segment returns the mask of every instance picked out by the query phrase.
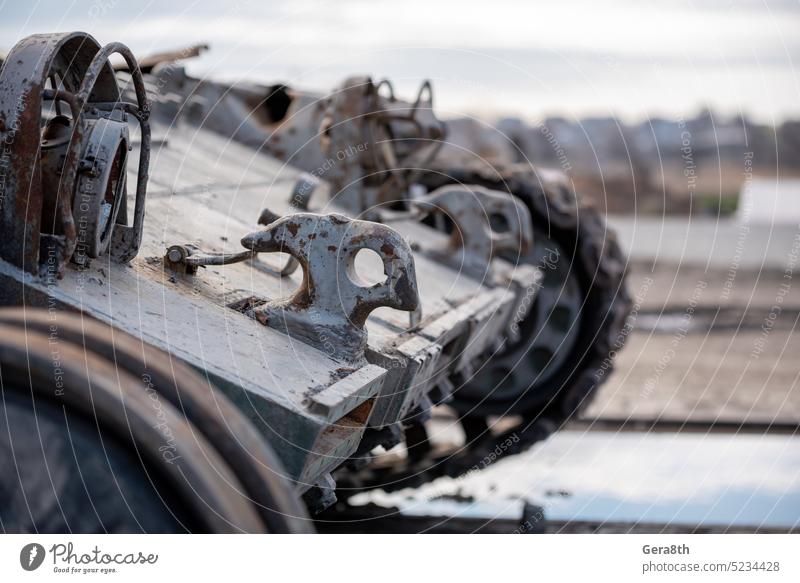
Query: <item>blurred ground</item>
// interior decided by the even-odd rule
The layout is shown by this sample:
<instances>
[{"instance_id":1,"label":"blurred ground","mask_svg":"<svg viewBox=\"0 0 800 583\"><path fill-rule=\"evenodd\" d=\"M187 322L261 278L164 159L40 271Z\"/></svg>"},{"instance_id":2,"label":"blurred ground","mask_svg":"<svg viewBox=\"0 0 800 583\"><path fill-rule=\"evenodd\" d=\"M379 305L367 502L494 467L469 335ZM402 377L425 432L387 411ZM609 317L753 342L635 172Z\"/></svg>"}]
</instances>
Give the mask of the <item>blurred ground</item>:
<instances>
[{"instance_id":1,"label":"blurred ground","mask_svg":"<svg viewBox=\"0 0 800 583\"><path fill-rule=\"evenodd\" d=\"M742 238L740 225L732 221L657 221L612 217L610 221L630 257L629 288L636 301L627 344L617 357L616 368L584 415L588 418L797 423L800 419L800 335L795 333L800 315L800 284L793 282L798 266L799 229L753 224ZM800 452L796 435L752 434L740 432L606 431L597 423L564 429L520 456L509 456L483 470L455 478L442 478L415 490L364 495L362 502L398 509L398 516L412 516L413 529L438 531L459 525L469 530L483 530L500 519L522 520L514 532L524 532L530 508L539 509L534 527L544 532L737 532L796 530L800 521ZM455 418L437 418L432 434L437 440L459 442Z\"/></svg>"},{"instance_id":2,"label":"blurred ground","mask_svg":"<svg viewBox=\"0 0 800 583\"><path fill-rule=\"evenodd\" d=\"M798 229L789 227L750 226L745 241L736 252L738 227L735 223L694 222L684 239L675 237L669 230L688 227L668 226L659 244L653 240L660 232L647 223L636 221L637 235L632 235L633 221L612 220L620 230L623 246L628 247L633 257L629 272L629 289L638 299L638 310L632 319L633 329L624 348L617 357L617 368L587 412L587 416L693 418L735 420L800 420L800 335L795 333L800 315L800 285L792 279L797 277Z\"/></svg>"},{"instance_id":3,"label":"blurred ground","mask_svg":"<svg viewBox=\"0 0 800 583\"><path fill-rule=\"evenodd\" d=\"M603 532L607 525L617 525L615 532L635 532L638 524L648 524L644 532L668 532L679 525L690 526L689 531L704 526L714 532L735 532L739 527L749 527L749 532L768 528L796 529L800 521L800 481L797 470L800 454L795 437L777 436L684 434L587 431L562 431L521 455L508 457L482 470L456 478L442 478L416 489L408 489L388 494L377 491L360 496L360 503L374 503L399 510L405 515L437 517L425 527L432 530L467 517L487 520L520 518L525 500L541 508L547 532L574 532L592 522Z\"/></svg>"},{"instance_id":4,"label":"blurred ground","mask_svg":"<svg viewBox=\"0 0 800 583\"><path fill-rule=\"evenodd\" d=\"M775 347L756 360L749 357L760 333L748 330L739 332L734 336L719 332L688 336L683 340L663 372L658 376L659 363L669 352L672 340L669 335L634 332L630 337L631 347L619 357L617 371L603 388L585 414L590 417L638 417L645 418L745 420L757 421L800 420L800 391L798 385L797 353L800 349L800 338L788 331L773 331L769 343ZM649 383L656 378L654 386Z\"/></svg>"}]
</instances>

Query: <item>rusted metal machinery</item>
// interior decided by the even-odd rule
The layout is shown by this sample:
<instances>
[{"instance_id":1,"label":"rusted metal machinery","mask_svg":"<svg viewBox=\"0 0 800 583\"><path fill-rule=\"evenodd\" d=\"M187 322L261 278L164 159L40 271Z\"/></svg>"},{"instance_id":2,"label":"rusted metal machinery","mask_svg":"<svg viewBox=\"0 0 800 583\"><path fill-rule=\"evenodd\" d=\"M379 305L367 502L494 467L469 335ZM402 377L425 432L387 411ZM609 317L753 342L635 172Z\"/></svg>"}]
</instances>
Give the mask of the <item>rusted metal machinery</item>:
<instances>
[{"instance_id":1,"label":"rusted metal machinery","mask_svg":"<svg viewBox=\"0 0 800 583\"><path fill-rule=\"evenodd\" d=\"M0 71L1 197L0 292L5 306L0 354L6 430L0 442L8 466L0 493L0 517L6 530L173 530L297 532L311 529L305 507L315 512L364 487L395 486L456 470L500 437L486 425L488 415L524 415L514 429L528 444L542 438L575 409L600 380L541 384L527 362L533 336L548 328L533 321L549 309L564 334L547 340L555 359L566 338L583 347L584 326L571 331L570 313L537 304L548 286L549 264L540 262L539 202L514 189L449 180L426 189L444 128L431 114L429 85L414 104L403 104L365 80L350 81L338 100L306 102L315 113L269 138L270 149L284 139L283 157L306 172L263 154L265 132L300 103L279 86L269 93L190 81L172 61L183 53L152 59L144 75L127 47L117 43L101 47L89 34L73 33L29 36L11 49ZM455 455L431 451L423 429L431 407L445 402L462 412L469 444ZM622 283L601 249L593 249L602 271L604 291ZM373 456L379 446L388 451L404 441L408 455L391 463ZM604 335L620 323L622 304L612 302ZM570 289L581 309L592 300L591 288ZM82 475L93 475L108 491L78 486ZM104 504L89 515L84 506L102 493ZM115 52L126 61L115 74L108 59ZM33 444L25 428L41 417ZM597 332L589 341L591 364L597 355ZM44 483L49 467L57 467L59 479ZM135 197L127 197L128 180L136 183ZM593 370L582 364L568 378Z\"/></svg>"},{"instance_id":2,"label":"rusted metal machinery","mask_svg":"<svg viewBox=\"0 0 800 583\"><path fill-rule=\"evenodd\" d=\"M585 406L613 369L613 357L625 342L621 331L631 303L624 284L624 258L613 234L595 209L583 205L563 174L537 169L531 164L495 167L467 148L447 142L447 125L434 116L431 84L424 82L413 102L398 100L390 81L373 82L369 77L351 77L329 95L300 92L281 84L270 86L232 85L190 78L173 62L164 68L155 67L149 79L160 101L171 106L171 113L184 123L199 125L305 171L289 200L278 200L279 193L271 190L264 203L283 210L335 208L352 215L386 222L442 260L453 259L468 272L471 262L455 255L453 249L472 249L471 257L507 259L518 270L527 265L539 271L534 285L521 286L526 290L518 300L522 308L504 344L482 358L468 375L457 375L450 405L459 411L469 442L492 448L497 439L489 428L489 416L522 415L523 421L513 432L524 428L533 442ZM423 428L418 428L422 460L400 472L419 480L430 479L423 467L449 473L472 465L474 447L461 450L469 454L429 457ZM493 210L489 200L519 205L517 225ZM437 239L425 225L448 234L450 239ZM528 246L513 227L523 226ZM384 475L367 481L383 485L387 479ZM387 470L394 475L398 465L394 459Z\"/></svg>"},{"instance_id":3,"label":"rusted metal machinery","mask_svg":"<svg viewBox=\"0 0 800 583\"><path fill-rule=\"evenodd\" d=\"M489 188L493 193L509 193L529 211L533 243L515 262L536 265L543 273L543 281L528 316L522 324L524 340L495 355L474 381L466 384L457 401L481 402L481 408L496 414L559 407L561 415L570 414L587 399L610 371L613 352L621 347L619 334L631 303L624 285L624 258L614 238L597 211L581 204L565 176L551 171L540 171L531 164L497 168L463 147L455 156L446 138L447 126L434 116L431 84L424 82L413 102L398 100L389 81L373 82L369 77L352 77L328 95L299 92L284 86L229 85L190 78L174 64L154 71L150 81L175 103L180 118L213 130L306 171L308 177L298 184L291 202L294 207L306 208L318 182L324 181L330 188L321 188L314 208L333 206L359 216L395 221L390 211L414 211L441 186L472 192ZM450 233L453 229L452 208L443 208L426 222ZM475 207L483 206L478 195L464 195L459 204L474 198ZM495 249L497 254L509 256L507 249ZM490 208L481 211L494 221ZM497 389L487 395L486 384ZM493 226L505 228L498 219Z\"/></svg>"}]
</instances>

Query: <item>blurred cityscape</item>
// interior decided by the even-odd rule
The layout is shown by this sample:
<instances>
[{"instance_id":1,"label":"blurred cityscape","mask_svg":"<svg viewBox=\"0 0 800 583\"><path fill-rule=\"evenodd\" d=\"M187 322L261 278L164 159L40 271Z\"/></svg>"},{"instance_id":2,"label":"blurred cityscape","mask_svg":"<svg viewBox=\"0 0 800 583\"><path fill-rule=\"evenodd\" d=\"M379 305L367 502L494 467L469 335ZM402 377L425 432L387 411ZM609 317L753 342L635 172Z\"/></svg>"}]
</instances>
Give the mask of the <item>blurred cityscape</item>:
<instances>
[{"instance_id":1,"label":"blurred cityscape","mask_svg":"<svg viewBox=\"0 0 800 583\"><path fill-rule=\"evenodd\" d=\"M469 147L489 162L498 164L525 163L562 170L568 173L577 191L605 212L625 214L728 215L736 210L742 185L755 176L791 183L800 176L800 120L785 121L776 126L756 122L744 116L726 117L705 110L691 118L651 118L636 124L626 123L614 117L600 117L572 120L561 117L549 117L535 125L516 118L502 118L494 124L494 131L488 131L484 122L471 118L458 118L449 121L450 139L455 145ZM458 148L451 148L448 154L456 157Z\"/></svg>"}]
</instances>

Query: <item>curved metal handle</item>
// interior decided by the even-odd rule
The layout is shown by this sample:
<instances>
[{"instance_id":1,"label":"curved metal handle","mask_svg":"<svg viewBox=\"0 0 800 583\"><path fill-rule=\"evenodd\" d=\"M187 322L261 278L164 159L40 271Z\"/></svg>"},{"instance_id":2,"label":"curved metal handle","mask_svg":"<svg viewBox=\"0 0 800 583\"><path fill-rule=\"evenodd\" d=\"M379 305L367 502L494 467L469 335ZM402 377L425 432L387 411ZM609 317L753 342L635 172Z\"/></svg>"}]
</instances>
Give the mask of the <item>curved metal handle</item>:
<instances>
[{"instance_id":1,"label":"curved metal handle","mask_svg":"<svg viewBox=\"0 0 800 583\"><path fill-rule=\"evenodd\" d=\"M148 177L151 135L149 123L150 107L140 67L134 55L125 44L114 42L104 46L95 55L87 70L78 92L78 98L83 107L90 104L89 99L96 83L107 64L110 56L115 53L121 55L129 68L137 99L137 106L122 102L97 105L123 109L136 117L140 125L141 135L133 225L129 227L122 225L115 225L112 243L112 252L118 261L126 262L136 256L141 245L145 208L146 190Z\"/></svg>"}]
</instances>

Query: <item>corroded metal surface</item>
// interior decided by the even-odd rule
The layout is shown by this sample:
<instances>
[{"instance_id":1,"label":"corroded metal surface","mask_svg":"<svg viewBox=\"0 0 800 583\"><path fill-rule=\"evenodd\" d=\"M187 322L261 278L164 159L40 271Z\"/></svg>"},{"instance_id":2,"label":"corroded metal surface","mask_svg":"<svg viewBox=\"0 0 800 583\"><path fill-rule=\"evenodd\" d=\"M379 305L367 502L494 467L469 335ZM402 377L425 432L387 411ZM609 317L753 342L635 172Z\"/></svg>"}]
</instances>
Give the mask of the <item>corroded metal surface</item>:
<instances>
[{"instance_id":1,"label":"corroded metal surface","mask_svg":"<svg viewBox=\"0 0 800 583\"><path fill-rule=\"evenodd\" d=\"M50 35L33 35L18 42L9 53L0 75L0 129L3 133L3 179L2 229L5 234L0 251L0 256L31 273L38 272L40 264L39 252L44 196L39 165L43 92L52 69L57 69L67 91L77 92L80 81L99 46L91 37L78 33ZM71 210L71 188L77 169L78 146L81 136L75 134L66 153L56 201L57 213L66 239L63 245L74 248L76 235ZM98 87L98 91L106 90L105 100L112 101L118 98L113 72L105 74L106 83Z\"/></svg>"},{"instance_id":2,"label":"corroded metal surface","mask_svg":"<svg viewBox=\"0 0 800 583\"><path fill-rule=\"evenodd\" d=\"M541 286L542 266L518 264L533 248L531 205L505 192L469 185L446 185L425 195L418 178L429 169L446 131L434 114L430 83L424 83L411 103L396 98L391 83L354 76L328 97L298 92L284 86L235 86L192 79L172 63L197 51L158 56L145 77L128 50L116 42L101 49L92 39L84 53L73 43L91 37L64 35L36 41L29 50L50 53L57 79L23 59L39 76L33 86L22 83L26 106L36 104L26 116L14 114L11 89L0 109L15 125L18 117L27 123L21 161L7 187L19 198L19 176L33 181L35 213L0 216L12 228L7 246L0 249L0 287L5 302L77 310L116 327L202 371L277 451L295 493L305 493L310 508L322 508L335 500L332 472L347 473L357 464L367 463L376 444L389 449L428 417L433 406L450 401L508 343L520 343L531 331L519 325L527 318ZM60 283L40 276L41 246L55 251ZM117 73L126 86L121 95L107 60L112 53L122 54L129 70ZM20 82L14 65L0 72L0 90ZM41 101L70 106L71 117L39 108ZM427 214L448 216L453 229L435 228ZM213 417L201 417L210 435L219 430ZM135 199L126 197L125 180L137 183ZM263 154L271 154L303 169L303 173ZM35 136L44 139L45 155L39 157ZM140 127L127 129L127 116L135 117ZM39 137L38 124L44 118L49 131ZM487 389L472 384L481 403ZM247 489L257 488L257 478L242 481ZM152 120L145 90L154 98Z\"/></svg>"},{"instance_id":3,"label":"corroded metal surface","mask_svg":"<svg viewBox=\"0 0 800 583\"><path fill-rule=\"evenodd\" d=\"M98 425L111 428L120 438L137 444L136 455L166 476L173 489L191 509L199 529L217 532L263 532L264 525L256 510L242 494L243 488L237 477L212 443L196 429L180 410L165 399L154 408L154 395L159 396L148 376L141 377L113 359L108 359L86 347L81 334L82 323L79 318L54 319L46 310L33 314L30 328L19 313L0 312L1 325L0 365L3 372L4 388L23 386L34 399L45 402L54 398L66 414L70 411L86 415ZM150 353L156 359L168 358L162 353ZM63 338L58 333L59 329L70 330ZM44 327L36 324L37 319L46 321ZM57 373L58 384L53 384Z\"/></svg>"},{"instance_id":4,"label":"corroded metal surface","mask_svg":"<svg viewBox=\"0 0 800 583\"><path fill-rule=\"evenodd\" d=\"M112 240L112 251L124 262L135 255L141 240L149 150L148 104L140 71L130 50L117 42L101 48L91 36L79 32L28 36L14 46L0 74L0 130L3 134L1 225L7 235L0 246L0 257L33 274L41 270L52 276L63 274L64 264L79 250L78 260L99 255ZM126 116L130 112L141 124L142 151L132 228L124 224L125 212L118 216L119 207L125 207L124 156L128 147ZM132 71L137 105L120 102L120 91L107 58L114 53L122 54ZM61 103L69 104L70 116L62 114ZM105 223L99 233L96 228L103 215L107 215ZM108 209L100 202L110 198Z\"/></svg>"},{"instance_id":5,"label":"corroded metal surface","mask_svg":"<svg viewBox=\"0 0 800 583\"><path fill-rule=\"evenodd\" d=\"M247 498L252 499L269 532L309 532L309 526L304 510L296 501L288 485L284 468L275 454L244 415L207 380L178 360L130 335L94 320L83 318L76 314L58 314L57 319L46 310L0 310L0 321L4 325L15 326L32 334L42 334L66 343L82 347L92 361L105 359L118 369L142 379L142 387L154 404L156 414L160 403L157 399L162 398L181 412L193 426L220 453L242 483ZM185 454L175 448L174 457Z\"/></svg>"},{"instance_id":6,"label":"corroded metal surface","mask_svg":"<svg viewBox=\"0 0 800 583\"><path fill-rule=\"evenodd\" d=\"M430 363L437 357L420 352L413 359L396 355L401 343L369 323L372 359L383 361L390 370L384 393L392 404L382 411L379 400L374 419L391 419L397 405L413 397L424 409L434 396L437 401L463 380L453 405L472 416L515 412L537 416L546 406L548 415L564 419L589 402L612 365L613 347L620 348L620 331L631 302L625 290L620 250L595 210L582 206L564 178L530 169L494 168L489 176L466 167L450 168L447 156L426 158L437 143L429 143L405 164L394 164L406 146L424 141L425 131L399 132L385 140L387 125L375 123L377 114L392 107L410 109L414 104L397 100L389 84L374 84L366 77L349 79L328 96L303 94L283 86L280 93L289 100L284 117L266 124L248 123L258 115L246 116L248 139L239 132L231 133L230 124L213 123L209 127L223 136L255 146L309 173L315 179L329 182L328 188L297 187L301 194L279 199L274 188L265 194L239 190L237 204L248 205L254 196L262 206L298 208L326 211L334 208L389 222L408 239L415 251L421 298L428 324L446 310L430 307L432 297L455 299L439 290L439 280L464 283L464 277L427 272L427 258L441 270L448 250L463 254L452 238L438 237L417 221L416 213L405 212L419 195L449 185L478 185L509 193L525 205L538 236L533 246L510 253L508 265L496 257L482 271L473 271L480 287L504 290L512 297L511 317L504 327L481 326L488 334L473 336L471 321L484 321L489 315L504 311L496 301L480 308L476 299L472 307L461 301L456 302L463 326L441 320L441 335L425 334L440 347L448 345L448 338L469 336L463 346L452 348L459 358L438 357L436 371L447 371L432 382L433 390L398 389L406 378L414 378L413 388L426 384L412 374L398 374L392 363L405 362L407 371L421 368L417 358ZM217 104L203 112L214 118L214 109L229 113L247 108L248 102L234 88L217 87ZM504 345L499 347L478 340L492 335ZM327 155L320 157L310 145L319 141ZM384 322L407 330L395 317L389 315ZM376 323L385 319L379 309L370 320ZM436 119L430 106L419 111ZM257 101L256 112L270 97ZM492 357L485 361L486 348ZM252 97L259 91L250 87ZM416 102L432 102L427 97Z\"/></svg>"},{"instance_id":7,"label":"corroded metal surface","mask_svg":"<svg viewBox=\"0 0 800 583\"><path fill-rule=\"evenodd\" d=\"M494 257L509 255L513 258L518 258L528 252L533 243L533 237L530 214L523 203L508 193L490 190L482 187L453 185L442 187L412 201L412 205L429 213L443 213L453 224L451 236L444 254L435 249L431 250L465 268L483 275L489 268Z\"/></svg>"},{"instance_id":8,"label":"corroded metal surface","mask_svg":"<svg viewBox=\"0 0 800 583\"><path fill-rule=\"evenodd\" d=\"M454 388L449 376L479 367L481 353L491 349L503 338L516 314L515 304L523 300L528 308L537 288L517 285L509 279L519 279L526 271L521 266L501 269L496 257L492 276L469 272L457 264L428 256L424 248L446 249L449 236L411 219L389 223L412 247L422 316L411 320L408 313L384 307L374 310L366 321L367 339L366 360L388 370L384 386L375 403L369 426L384 427L411 417L421 419L434 403L444 400ZM188 262L219 263L242 256L233 243L251 230L254 216L267 225L280 215L288 216L298 209L292 204L293 192L308 179L306 175L203 128L181 125L169 129L169 139L154 152L148 220L154 232L161 234L159 247L146 247L145 255L160 253L178 242L183 249L195 244ZM277 277L288 261L263 253L253 260L245 256L241 281L232 265L225 268L229 288L243 288L237 298L220 300L230 304L237 299L257 305L276 299L283 301L295 294L302 282L302 269ZM372 278L384 278L382 263L362 261L362 254L356 255L356 270ZM308 199L308 208L318 214L341 210L319 193ZM211 274L212 267L197 270L198 282L205 282ZM157 135L167 132L159 122L155 124ZM534 281L538 274L528 272L527 277ZM224 237L229 243L220 244L219 238ZM246 277L246 266L253 268ZM321 351L331 354L330 346ZM324 182L317 189L325 190Z\"/></svg>"},{"instance_id":9,"label":"corroded metal surface","mask_svg":"<svg viewBox=\"0 0 800 583\"><path fill-rule=\"evenodd\" d=\"M358 76L346 79L329 97L320 131L320 144L325 154L338 160L326 177L332 184L332 195L340 206L353 213L370 213L378 205L399 202L403 197L417 170L428 166L438 150L446 134L446 126L433 115L433 96L430 83L426 81L422 84L414 101L409 103L396 98L391 82L383 80L375 84L370 77Z\"/></svg>"},{"instance_id":10,"label":"corroded metal surface","mask_svg":"<svg viewBox=\"0 0 800 583\"><path fill-rule=\"evenodd\" d=\"M351 362L362 362L367 340L365 325L369 313L382 306L404 311L415 311L419 303L413 257L407 244L396 231L384 225L350 219L342 215L320 215L305 213L285 217L271 223L262 231L250 234L242 239L242 245L256 252L285 252L296 258L303 270L303 279L297 291L288 299L268 302L252 310L258 322L283 330L312 344L334 346L338 357ZM382 262L385 281L369 285L359 276L355 263L356 255L363 249L369 249L378 254Z\"/></svg>"},{"instance_id":11,"label":"corroded metal surface","mask_svg":"<svg viewBox=\"0 0 800 583\"><path fill-rule=\"evenodd\" d=\"M238 310L253 273L270 282L258 291L270 290L271 299L279 299L280 275L241 264L226 266L241 288L230 289L228 275L204 269L201 277L181 277L165 269L161 258L170 242L196 240L198 234L216 238L224 231L225 215L217 211L198 214L194 208L178 209L163 198L145 208L150 150L149 111L139 70L130 51L116 42L101 49L89 36L75 34L31 37L16 47L18 59L5 62L1 78L6 89L1 118L13 125L4 137L12 155L4 184L8 198L3 219L10 227L0 263L0 284L4 304L46 305L53 310L76 310L125 330L201 370L230 398L276 448L296 492L302 492L330 478L326 476L356 450L385 377L384 369L364 362L347 364L332 358L302 341L263 327ZM128 63L132 92L139 102L137 107L122 101L107 57L119 52ZM39 239L62 251L40 276ZM138 181L136 198L127 199L124 191L125 178ZM44 118L48 129L41 137L47 156L39 159L39 121ZM139 122L139 132L128 137L126 115L133 115ZM74 233L66 227L74 209L80 222ZM58 154L70 148L77 154L62 165ZM251 223L239 226L238 237L253 230ZM69 117L58 109L63 102L70 106ZM73 265L66 262L75 248L77 258ZM23 178L32 179L29 191L22 187ZM57 272L63 279L57 284L51 276ZM31 212L31 217L17 211L17 206ZM125 155L129 146L136 146L130 156ZM48 192L60 193L50 202ZM145 256L134 257L141 246ZM54 210L46 215L48 201ZM52 102L44 109L42 100Z\"/></svg>"}]
</instances>

